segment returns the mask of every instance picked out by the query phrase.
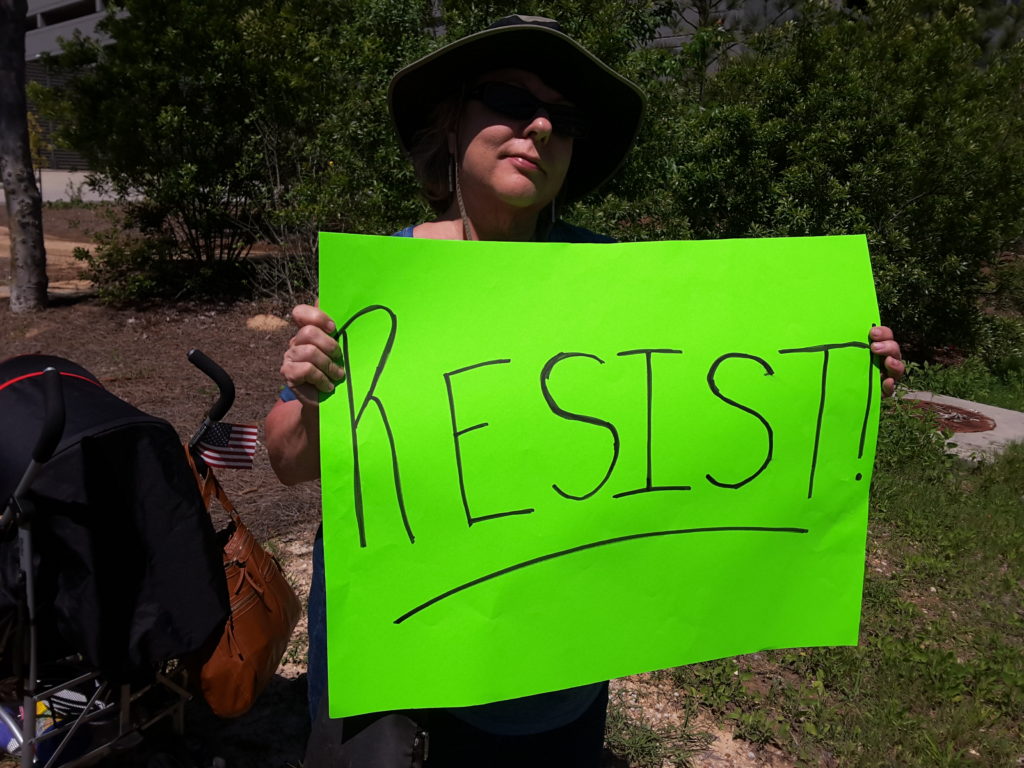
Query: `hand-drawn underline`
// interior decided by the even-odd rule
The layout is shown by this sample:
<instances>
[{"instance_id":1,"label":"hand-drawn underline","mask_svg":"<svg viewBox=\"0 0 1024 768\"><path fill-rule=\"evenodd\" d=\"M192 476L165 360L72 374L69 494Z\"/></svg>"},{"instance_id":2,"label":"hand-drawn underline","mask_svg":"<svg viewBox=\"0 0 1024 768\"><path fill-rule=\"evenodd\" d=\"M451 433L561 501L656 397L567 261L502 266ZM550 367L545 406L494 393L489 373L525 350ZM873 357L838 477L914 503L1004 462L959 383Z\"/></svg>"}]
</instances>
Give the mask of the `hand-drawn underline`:
<instances>
[{"instance_id":1,"label":"hand-drawn underline","mask_svg":"<svg viewBox=\"0 0 1024 768\"><path fill-rule=\"evenodd\" d=\"M636 539L696 533L723 532L748 532L805 534L809 529L785 527L770 527L737 526L733 527L712 527L658 531L627 535L584 544L560 551L540 556L503 568L460 585L432 598L410 610L396 619L393 624L400 624L429 607L462 591L517 570L549 560L601 546L610 545Z\"/></svg>"}]
</instances>

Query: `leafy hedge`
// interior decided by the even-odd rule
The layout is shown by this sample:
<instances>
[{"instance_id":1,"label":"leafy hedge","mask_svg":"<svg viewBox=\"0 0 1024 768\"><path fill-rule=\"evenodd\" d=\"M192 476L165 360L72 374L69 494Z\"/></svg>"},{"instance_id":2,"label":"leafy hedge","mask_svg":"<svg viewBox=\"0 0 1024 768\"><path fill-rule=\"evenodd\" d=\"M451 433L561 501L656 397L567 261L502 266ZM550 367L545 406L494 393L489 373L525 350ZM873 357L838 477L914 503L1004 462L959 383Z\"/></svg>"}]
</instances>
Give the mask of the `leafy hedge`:
<instances>
[{"instance_id":1,"label":"leafy hedge","mask_svg":"<svg viewBox=\"0 0 1024 768\"><path fill-rule=\"evenodd\" d=\"M626 240L866 233L870 241L883 316L903 340L925 351L944 345L1019 345L1024 336L1003 322L997 329L979 310L979 298L996 297L1000 306L1021 305L1019 271L995 259L1024 234L1024 45L993 47L990 29L1016 8L980 0L977 8L944 0L869 0L853 10L808 0L794 17L741 41L711 3L693 42L677 51L649 47L659 25L680 16L686 3L624 0L572 0L566 3L445 1L443 19L430 16L430 5L378 0L211 0L197 19L188 0L157 4L119 0L106 24L118 43L103 50L80 40L67 45L66 63L90 65L48 104L65 118L66 137L122 190L142 189L141 228L196 258L210 258L210 242L237 227L242 251L254 237L276 240L298 260L309 259L316 229L383 233L428 216L389 126L385 101L387 82L399 66L500 16L515 12L558 17L571 34L645 88L650 105L639 143L615 182L568 213L575 222Z\"/></svg>"},{"instance_id":2,"label":"leafy hedge","mask_svg":"<svg viewBox=\"0 0 1024 768\"><path fill-rule=\"evenodd\" d=\"M926 349L946 344L973 345L982 326L977 300L992 278L986 267L1024 233L1024 48L1019 44L981 66L980 25L970 6L881 0L858 14L810 4L796 20L762 32L749 41L749 51L730 60L707 84L700 99L695 98L679 59L649 51L637 56L637 73L651 91L652 112L643 141L615 194L582 210L581 218L625 238L785 236L866 233L869 239L883 317L899 331L899 337Z\"/></svg>"}]
</instances>

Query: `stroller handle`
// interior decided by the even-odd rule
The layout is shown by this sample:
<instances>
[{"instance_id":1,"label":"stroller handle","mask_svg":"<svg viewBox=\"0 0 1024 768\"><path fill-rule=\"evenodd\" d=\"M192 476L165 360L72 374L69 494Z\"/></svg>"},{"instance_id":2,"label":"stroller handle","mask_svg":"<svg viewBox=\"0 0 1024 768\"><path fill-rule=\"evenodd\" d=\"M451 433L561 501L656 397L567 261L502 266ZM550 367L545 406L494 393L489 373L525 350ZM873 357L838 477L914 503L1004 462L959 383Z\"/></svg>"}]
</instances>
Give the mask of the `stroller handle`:
<instances>
[{"instance_id":1,"label":"stroller handle","mask_svg":"<svg viewBox=\"0 0 1024 768\"><path fill-rule=\"evenodd\" d=\"M58 370L51 366L44 369L42 376L45 412L42 429L31 454L32 459L17 485L10 503L6 504L0 520L0 532L4 531L13 519L24 520L24 509L18 506L18 499L23 499L44 465L53 455L63 435L66 418L64 396L62 388L61 376Z\"/></svg>"},{"instance_id":2,"label":"stroller handle","mask_svg":"<svg viewBox=\"0 0 1024 768\"><path fill-rule=\"evenodd\" d=\"M43 464L51 458L59 443L64 431L66 415L65 410L65 404L60 374L54 367L48 367L44 370L42 379L45 398L45 415L42 430L32 453L32 459L39 464Z\"/></svg>"},{"instance_id":3,"label":"stroller handle","mask_svg":"<svg viewBox=\"0 0 1024 768\"><path fill-rule=\"evenodd\" d=\"M195 366L215 382L219 391L219 397L208 413L207 418L209 422L218 422L232 407L235 397L235 388L232 379L220 366L198 349L194 348L187 353L187 359Z\"/></svg>"}]
</instances>

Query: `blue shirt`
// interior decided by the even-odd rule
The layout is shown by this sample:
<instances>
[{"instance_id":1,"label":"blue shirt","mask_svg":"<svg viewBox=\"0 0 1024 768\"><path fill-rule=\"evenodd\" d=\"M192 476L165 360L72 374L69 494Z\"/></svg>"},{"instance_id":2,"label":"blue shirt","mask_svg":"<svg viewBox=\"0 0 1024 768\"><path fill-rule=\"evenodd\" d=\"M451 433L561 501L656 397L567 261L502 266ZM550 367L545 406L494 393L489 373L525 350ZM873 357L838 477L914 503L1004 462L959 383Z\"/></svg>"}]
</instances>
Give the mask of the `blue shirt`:
<instances>
[{"instance_id":1,"label":"blue shirt","mask_svg":"<svg viewBox=\"0 0 1024 768\"><path fill-rule=\"evenodd\" d=\"M547 242L584 243L615 243L614 239L558 220L548 232ZM397 232L392 236L407 237L413 237L414 226L411 225Z\"/></svg>"}]
</instances>

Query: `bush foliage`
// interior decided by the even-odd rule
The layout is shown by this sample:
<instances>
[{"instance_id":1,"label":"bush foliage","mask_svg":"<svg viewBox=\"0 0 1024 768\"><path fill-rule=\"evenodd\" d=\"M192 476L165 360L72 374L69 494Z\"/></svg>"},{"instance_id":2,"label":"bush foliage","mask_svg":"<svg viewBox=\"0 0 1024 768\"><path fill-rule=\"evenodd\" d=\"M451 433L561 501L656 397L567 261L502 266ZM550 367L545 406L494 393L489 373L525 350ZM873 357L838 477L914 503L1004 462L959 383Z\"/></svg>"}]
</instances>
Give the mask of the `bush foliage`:
<instances>
[{"instance_id":1,"label":"bush foliage","mask_svg":"<svg viewBox=\"0 0 1024 768\"><path fill-rule=\"evenodd\" d=\"M509 12L556 16L570 33L648 92L648 115L638 144L616 181L568 213L577 223L629 240L866 233L871 247L883 316L903 340L925 351L941 345L981 346L992 343L992 324L978 313L980 295L1015 304L1020 273L997 263L996 254L1013 246L1024 230L1024 46L1008 44L1017 33L1015 8L981 0L974 7L941 0L868 0L852 9L810 0L745 38L732 25L734 3L600 0L561 2L446 2L437 17L431 3L411 4L390 0L213 0L198 7L184 0L158 4L118 0L104 24L117 43L105 49L80 39L67 44L62 66L90 65L47 103L64 118L65 134L121 192L141 191L137 224L195 259L235 258L257 237L279 242L296 263L312 258L317 230L384 233L429 216L389 125L385 99L388 80L400 66ZM678 50L650 46L659 26L687 17L696 29ZM272 276L294 298L311 290L312 270L276 268Z\"/></svg>"},{"instance_id":2,"label":"bush foliage","mask_svg":"<svg viewBox=\"0 0 1024 768\"><path fill-rule=\"evenodd\" d=\"M969 6L882 0L857 13L811 4L794 20L751 37L748 51L733 58L696 93L683 58L662 52L641 52L637 72L651 94L651 115L640 147L615 193L583 213L583 218L625 238L787 236L866 233L870 243L883 318L897 329L899 338L925 348L952 343L973 344L979 327L977 299L984 286L983 270L1000 250L1020 238L1024 224L1024 48L995 52L983 67L979 17Z\"/></svg>"}]
</instances>

